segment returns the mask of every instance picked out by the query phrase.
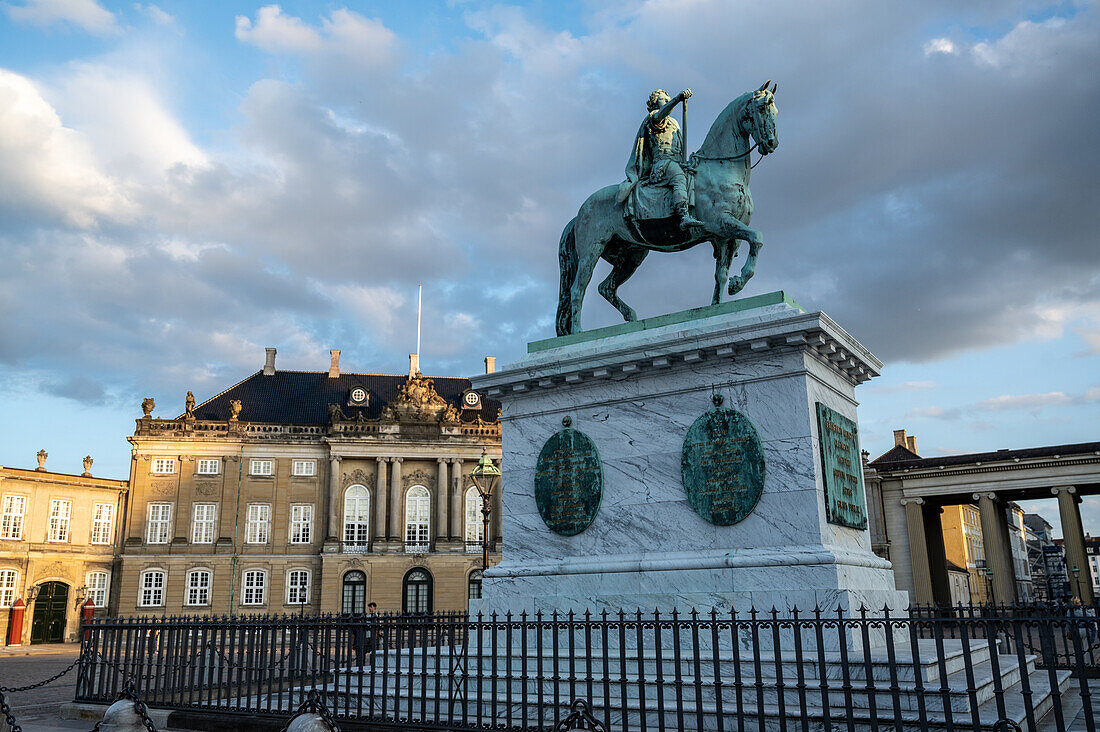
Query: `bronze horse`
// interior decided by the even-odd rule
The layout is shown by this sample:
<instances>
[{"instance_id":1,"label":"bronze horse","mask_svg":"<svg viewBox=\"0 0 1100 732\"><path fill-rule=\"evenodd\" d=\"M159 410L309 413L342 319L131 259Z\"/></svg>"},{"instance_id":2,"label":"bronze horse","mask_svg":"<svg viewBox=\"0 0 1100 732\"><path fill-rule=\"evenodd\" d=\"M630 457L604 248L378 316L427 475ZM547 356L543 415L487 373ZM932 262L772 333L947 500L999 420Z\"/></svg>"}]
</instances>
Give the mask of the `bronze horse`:
<instances>
[{"instance_id":1,"label":"bronze horse","mask_svg":"<svg viewBox=\"0 0 1100 732\"><path fill-rule=\"evenodd\" d=\"M580 331L580 316L584 295L595 266L601 257L612 265L612 271L597 288L601 295L622 313L626 321L636 321L636 312L619 297L616 290L633 274L651 250L676 253L710 240L716 263L712 304L718 304L741 240L749 243L749 253L739 275L728 279L728 291L731 296L741 290L753 275L762 240L761 233L749 226L753 205L749 188L751 137L760 153L767 156L777 148L775 90L768 81L758 89L735 98L714 121L701 148L690 157L694 171L694 216L705 224L687 232L669 231L643 239L641 230L624 216L623 203L617 200L619 185L606 186L591 195L564 229L559 245L560 287L555 330L559 336Z\"/></svg>"}]
</instances>

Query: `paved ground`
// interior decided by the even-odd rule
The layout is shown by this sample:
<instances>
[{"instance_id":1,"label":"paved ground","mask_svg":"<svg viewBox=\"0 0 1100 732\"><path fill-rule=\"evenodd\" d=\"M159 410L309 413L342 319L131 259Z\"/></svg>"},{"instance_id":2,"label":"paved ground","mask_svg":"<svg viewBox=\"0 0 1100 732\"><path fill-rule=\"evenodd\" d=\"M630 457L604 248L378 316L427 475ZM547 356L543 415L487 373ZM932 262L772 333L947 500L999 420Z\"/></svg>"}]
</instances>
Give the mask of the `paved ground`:
<instances>
[{"instance_id":1,"label":"paved ground","mask_svg":"<svg viewBox=\"0 0 1100 732\"><path fill-rule=\"evenodd\" d=\"M4 694L16 720L26 732L44 732L52 730L90 730L94 722L60 720L59 713L61 704L71 701L75 694L75 668L60 679L40 689ZM0 686L13 687L25 686L45 679L63 670L77 658L79 649L77 644L42 645L0 649Z\"/></svg>"}]
</instances>

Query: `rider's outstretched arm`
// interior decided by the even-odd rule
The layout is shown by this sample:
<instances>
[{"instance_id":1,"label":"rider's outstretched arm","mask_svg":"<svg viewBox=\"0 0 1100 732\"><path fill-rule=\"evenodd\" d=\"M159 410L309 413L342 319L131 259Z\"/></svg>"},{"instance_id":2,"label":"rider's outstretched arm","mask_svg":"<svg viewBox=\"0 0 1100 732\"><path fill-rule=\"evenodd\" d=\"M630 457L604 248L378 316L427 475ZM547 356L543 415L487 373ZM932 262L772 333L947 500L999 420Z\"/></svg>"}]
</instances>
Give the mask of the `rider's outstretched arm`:
<instances>
[{"instance_id":1,"label":"rider's outstretched arm","mask_svg":"<svg viewBox=\"0 0 1100 732\"><path fill-rule=\"evenodd\" d=\"M651 114L651 123L659 123L664 119L675 109L676 105L690 97L692 93L689 89L681 92L674 97L667 103Z\"/></svg>"}]
</instances>

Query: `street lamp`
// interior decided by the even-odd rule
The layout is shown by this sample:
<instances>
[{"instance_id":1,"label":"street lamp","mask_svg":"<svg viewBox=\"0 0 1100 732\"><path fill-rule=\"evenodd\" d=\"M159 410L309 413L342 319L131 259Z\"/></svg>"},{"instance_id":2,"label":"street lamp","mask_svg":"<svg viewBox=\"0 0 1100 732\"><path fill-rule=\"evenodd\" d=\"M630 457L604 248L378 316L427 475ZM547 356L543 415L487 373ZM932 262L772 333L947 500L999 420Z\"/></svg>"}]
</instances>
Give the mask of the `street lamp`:
<instances>
[{"instance_id":1,"label":"street lamp","mask_svg":"<svg viewBox=\"0 0 1100 732\"><path fill-rule=\"evenodd\" d=\"M987 604L991 606L994 604L993 591L993 580L994 574L991 568L987 567L986 571L987 581Z\"/></svg>"},{"instance_id":2,"label":"street lamp","mask_svg":"<svg viewBox=\"0 0 1100 732\"><path fill-rule=\"evenodd\" d=\"M1077 566L1072 567L1072 572L1074 576L1074 584L1076 591L1077 596L1083 604L1084 598L1079 580L1080 570Z\"/></svg>"},{"instance_id":3,"label":"street lamp","mask_svg":"<svg viewBox=\"0 0 1100 732\"><path fill-rule=\"evenodd\" d=\"M489 527L491 508L490 503L494 489L502 473L484 451L477 464L471 471L471 476L482 500L481 508L483 519L483 570L488 568L489 536Z\"/></svg>"}]
</instances>

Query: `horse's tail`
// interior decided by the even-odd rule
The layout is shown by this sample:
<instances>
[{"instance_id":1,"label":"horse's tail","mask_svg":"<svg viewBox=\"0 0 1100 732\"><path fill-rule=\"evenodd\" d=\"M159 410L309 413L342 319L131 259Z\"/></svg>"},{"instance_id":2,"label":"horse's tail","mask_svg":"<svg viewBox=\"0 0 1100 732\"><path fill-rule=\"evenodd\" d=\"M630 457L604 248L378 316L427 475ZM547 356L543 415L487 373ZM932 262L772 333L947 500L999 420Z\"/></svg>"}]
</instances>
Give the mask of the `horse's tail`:
<instances>
[{"instance_id":1,"label":"horse's tail","mask_svg":"<svg viewBox=\"0 0 1100 732\"><path fill-rule=\"evenodd\" d=\"M575 217L564 227L559 246L560 289L556 320L556 330L558 336L567 335L573 332L572 303L572 288L577 274L578 262L578 256L576 247L575 230L576 219Z\"/></svg>"}]
</instances>

